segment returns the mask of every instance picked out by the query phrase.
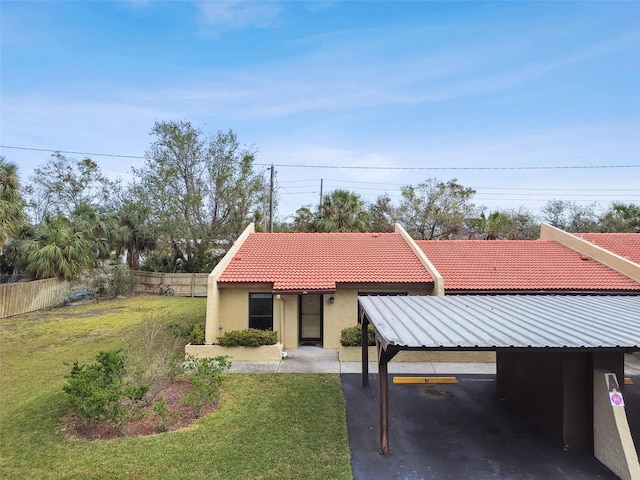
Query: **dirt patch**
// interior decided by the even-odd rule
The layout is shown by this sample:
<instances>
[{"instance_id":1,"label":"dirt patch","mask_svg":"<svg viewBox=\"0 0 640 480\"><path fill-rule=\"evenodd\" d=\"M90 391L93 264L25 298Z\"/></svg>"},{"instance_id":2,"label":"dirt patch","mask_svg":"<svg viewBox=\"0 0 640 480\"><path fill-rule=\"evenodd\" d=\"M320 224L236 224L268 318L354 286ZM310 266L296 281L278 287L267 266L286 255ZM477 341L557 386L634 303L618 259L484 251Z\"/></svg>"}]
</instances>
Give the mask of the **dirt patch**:
<instances>
[{"instance_id":1,"label":"dirt patch","mask_svg":"<svg viewBox=\"0 0 640 480\"><path fill-rule=\"evenodd\" d=\"M194 388L189 381L182 379L177 379L165 383L154 390L153 395L147 395L135 414L133 419L129 421L125 428L124 435L120 435L117 427L110 423L103 423L87 427L81 423L73 413L67 414L62 421L61 430L68 438L92 441L107 440L124 436L128 437L147 436L187 428L193 425L198 420L193 408L184 406L183 401L184 396ZM154 411L153 406L155 402L161 396L163 397L168 410L164 426L160 416ZM210 404L203 409L200 418L211 413L217 409L217 404Z\"/></svg>"}]
</instances>

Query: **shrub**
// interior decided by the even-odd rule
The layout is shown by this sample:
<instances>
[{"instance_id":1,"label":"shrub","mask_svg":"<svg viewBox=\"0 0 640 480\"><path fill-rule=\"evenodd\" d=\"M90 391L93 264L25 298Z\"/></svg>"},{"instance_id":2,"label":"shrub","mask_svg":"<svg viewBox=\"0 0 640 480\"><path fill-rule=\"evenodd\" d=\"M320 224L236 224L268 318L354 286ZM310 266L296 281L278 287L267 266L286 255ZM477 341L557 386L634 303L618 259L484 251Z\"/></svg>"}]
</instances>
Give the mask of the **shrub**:
<instances>
[{"instance_id":1,"label":"shrub","mask_svg":"<svg viewBox=\"0 0 640 480\"><path fill-rule=\"evenodd\" d=\"M76 287L94 290L101 296L115 298L133 291L136 283L134 275L128 267L124 265L106 265L105 263L102 267L83 272L76 280Z\"/></svg>"},{"instance_id":2,"label":"shrub","mask_svg":"<svg viewBox=\"0 0 640 480\"><path fill-rule=\"evenodd\" d=\"M277 332L269 330L249 329L244 330L238 330L225 332L223 336L218 339L219 345L226 347L235 347L239 346L250 347L255 347L267 345L273 345L277 343L278 339Z\"/></svg>"},{"instance_id":3,"label":"shrub","mask_svg":"<svg viewBox=\"0 0 640 480\"><path fill-rule=\"evenodd\" d=\"M189 370L188 378L193 385L194 389L185 396L183 401L185 406L193 407L196 417L201 417L202 409L207 405L213 403L218 400L220 394L222 383L222 373L231 366L227 356L220 356L213 358L198 359L191 356L187 356L187 366Z\"/></svg>"},{"instance_id":4,"label":"shrub","mask_svg":"<svg viewBox=\"0 0 640 480\"><path fill-rule=\"evenodd\" d=\"M97 362L89 365L79 365L76 359L70 373L66 376L67 384L62 388L67 393L70 405L72 409L84 425L88 425L106 421L112 421L119 423L121 419L126 413L126 409L121 402L124 395L122 381L125 371L125 356L122 350L100 351L96 357Z\"/></svg>"},{"instance_id":5,"label":"shrub","mask_svg":"<svg viewBox=\"0 0 640 480\"><path fill-rule=\"evenodd\" d=\"M175 337L181 337L185 339L189 343L193 345L200 345L204 344L205 337L205 333L204 326L200 323L190 325L176 324L172 324L170 327L172 332Z\"/></svg>"},{"instance_id":6,"label":"shrub","mask_svg":"<svg viewBox=\"0 0 640 480\"><path fill-rule=\"evenodd\" d=\"M163 396L160 396L153 406L153 410L159 420L159 422L156 428L157 431L162 433L167 431L169 427L169 422L175 420L179 415L177 412L172 414Z\"/></svg>"},{"instance_id":7,"label":"shrub","mask_svg":"<svg viewBox=\"0 0 640 480\"><path fill-rule=\"evenodd\" d=\"M356 325L354 326L345 328L341 331L340 342L342 346L361 346L361 325ZM370 323L368 326L368 346L375 346L375 333L373 328Z\"/></svg>"}]
</instances>

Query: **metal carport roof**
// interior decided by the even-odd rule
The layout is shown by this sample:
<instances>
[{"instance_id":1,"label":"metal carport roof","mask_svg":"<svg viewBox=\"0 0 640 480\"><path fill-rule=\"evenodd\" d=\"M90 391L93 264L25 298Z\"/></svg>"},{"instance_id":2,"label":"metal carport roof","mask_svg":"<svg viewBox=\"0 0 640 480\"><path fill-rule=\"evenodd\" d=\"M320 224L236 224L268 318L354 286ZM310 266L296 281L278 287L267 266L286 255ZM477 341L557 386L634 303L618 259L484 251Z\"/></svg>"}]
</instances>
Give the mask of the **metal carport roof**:
<instances>
[{"instance_id":1,"label":"metal carport roof","mask_svg":"<svg viewBox=\"0 0 640 480\"><path fill-rule=\"evenodd\" d=\"M542 296L497 296L480 295L476 296L378 296L358 297L362 322L362 385L368 387L368 356L366 344L367 326L370 322L376 331L380 412L380 453L388 454L388 403L387 364L399 350L489 350L522 348L539 350L552 348L567 349L599 349L640 350L640 296Z\"/></svg>"},{"instance_id":2,"label":"metal carport roof","mask_svg":"<svg viewBox=\"0 0 640 480\"><path fill-rule=\"evenodd\" d=\"M358 297L366 315L378 333L384 349L389 345L398 347L421 348L493 349L500 348L640 348L640 296L496 296L481 295L477 296L403 296Z\"/></svg>"}]
</instances>

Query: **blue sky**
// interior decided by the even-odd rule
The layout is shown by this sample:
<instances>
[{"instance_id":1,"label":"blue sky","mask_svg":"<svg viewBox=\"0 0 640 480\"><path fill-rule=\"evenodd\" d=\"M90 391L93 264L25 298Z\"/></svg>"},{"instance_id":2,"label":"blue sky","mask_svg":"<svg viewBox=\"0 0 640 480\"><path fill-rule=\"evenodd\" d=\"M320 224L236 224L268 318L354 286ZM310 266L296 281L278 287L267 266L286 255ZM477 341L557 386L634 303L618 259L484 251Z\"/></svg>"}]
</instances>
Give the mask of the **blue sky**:
<instances>
[{"instance_id":1,"label":"blue sky","mask_svg":"<svg viewBox=\"0 0 640 480\"><path fill-rule=\"evenodd\" d=\"M556 197L605 208L613 201L640 203L640 2L366 2L277 1L245 2L129 1L125 2L1 1L1 104L0 153L18 165L25 184L36 166L47 161L50 153L9 147L143 156L153 138L148 134L155 120L188 120L207 132L234 129L242 143L257 147L259 169L275 163L280 191L280 217L291 215L299 206L318 204L321 178L326 192L338 188L354 191L370 202L385 191L397 202L400 188L432 177L454 179L477 190L474 202L490 209L526 207L535 212L549 200ZM130 180L132 167L142 167L143 159L93 156L105 173ZM533 167L599 167L532 169Z\"/></svg>"}]
</instances>

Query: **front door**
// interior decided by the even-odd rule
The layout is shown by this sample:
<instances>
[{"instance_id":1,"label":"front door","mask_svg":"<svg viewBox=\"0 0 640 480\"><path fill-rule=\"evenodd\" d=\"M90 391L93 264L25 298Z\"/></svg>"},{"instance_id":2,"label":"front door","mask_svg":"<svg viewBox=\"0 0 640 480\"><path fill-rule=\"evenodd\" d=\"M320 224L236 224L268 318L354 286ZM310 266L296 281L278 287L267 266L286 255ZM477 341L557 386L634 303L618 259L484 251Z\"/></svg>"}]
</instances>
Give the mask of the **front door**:
<instances>
[{"instance_id":1,"label":"front door","mask_svg":"<svg viewBox=\"0 0 640 480\"><path fill-rule=\"evenodd\" d=\"M299 339L301 344L309 344L322 345L322 294L307 294L300 296L300 304Z\"/></svg>"}]
</instances>

